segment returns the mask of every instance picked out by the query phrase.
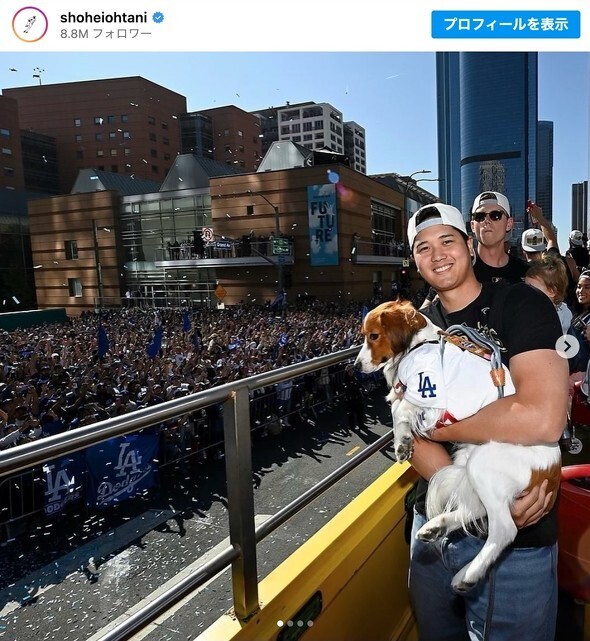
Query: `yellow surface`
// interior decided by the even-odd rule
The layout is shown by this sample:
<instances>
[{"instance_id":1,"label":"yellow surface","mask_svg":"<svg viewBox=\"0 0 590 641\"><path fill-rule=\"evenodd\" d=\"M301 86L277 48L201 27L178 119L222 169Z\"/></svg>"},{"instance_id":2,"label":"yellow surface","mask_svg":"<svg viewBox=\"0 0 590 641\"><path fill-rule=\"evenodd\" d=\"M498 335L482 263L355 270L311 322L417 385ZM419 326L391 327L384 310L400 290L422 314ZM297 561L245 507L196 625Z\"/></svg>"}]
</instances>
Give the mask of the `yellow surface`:
<instances>
[{"instance_id":1,"label":"yellow surface","mask_svg":"<svg viewBox=\"0 0 590 641\"><path fill-rule=\"evenodd\" d=\"M305 641L400 641L415 638L407 591L408 547L404 539L404 497L417 475L407 464L394 465L389 469L259 584L261 609L248 623L242 624L228 612L198 637L198 641L273 641L281 631L277 621L288 622L317 590L322 592L323 610L301 637Z\"/></svg>"}]
</instances>

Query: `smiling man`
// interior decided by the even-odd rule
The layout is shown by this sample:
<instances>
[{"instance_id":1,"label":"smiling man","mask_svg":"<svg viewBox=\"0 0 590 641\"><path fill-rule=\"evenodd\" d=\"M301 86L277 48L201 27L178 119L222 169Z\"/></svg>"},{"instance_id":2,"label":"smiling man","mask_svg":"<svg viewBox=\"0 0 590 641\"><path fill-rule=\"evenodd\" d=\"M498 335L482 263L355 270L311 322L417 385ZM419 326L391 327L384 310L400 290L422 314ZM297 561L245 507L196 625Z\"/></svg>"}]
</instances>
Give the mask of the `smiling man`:
<instances>
[{"instance_id":1,"label":"smiling man","mask_svg":"<svg viewBox=\"0 0 590 641\"><path fill-rule=\"evenodd\" d=\"M474 269L476 278L481 282L492 282L505 281L512 283L522 281L528 268L527 263L515 256L508 255L505 248L506 239L513 226L513 221L510 205L507 197L499 192L488 191L480 193L475 199L472 207L471 218L471 229L477 240L477 254Z\"/></svg>"},{"instance_id":2,"label":"smiling man","mask_svg":"<svg viewBox=\"0 0 590 641\"><path fill-rule=\"evenodd\" d=\"M516 392L489 405L471 417L435 431L433 438L439 442L416 440L411 462L421 476L417 492L410 555L410 594L418 624L420 641L505 641L517 639L524 641L553 641L557 606L556 548L557 528L556 506L545 514L550 496L541 485L513 502L511 512L519 531L513 544L503 553L486 578L471 591L463 595L453 593L450 586L453 575L479 552L485 540L477 536L455 532L433 544L416 540L415 533L426 522L424 503L428 480L440 467L450 464L451 441L479 443L493 440L526 445L557 442L565 424L568 393L568 370L566 361L558 356L554 343L562 335L557 313L547 296L523 283L480 283L473 272L474 242L468 237L462 215L456 208L439 203L421 208L408 222L408 238L419 273L437 292L439 298L421 313L443 328L462 323L482 331L499 344L505 364L509 366ZM548 378L551 382L551 394L546 391ZM538 606L531 611L532 601Z\"/></svg>"}]
</instances>

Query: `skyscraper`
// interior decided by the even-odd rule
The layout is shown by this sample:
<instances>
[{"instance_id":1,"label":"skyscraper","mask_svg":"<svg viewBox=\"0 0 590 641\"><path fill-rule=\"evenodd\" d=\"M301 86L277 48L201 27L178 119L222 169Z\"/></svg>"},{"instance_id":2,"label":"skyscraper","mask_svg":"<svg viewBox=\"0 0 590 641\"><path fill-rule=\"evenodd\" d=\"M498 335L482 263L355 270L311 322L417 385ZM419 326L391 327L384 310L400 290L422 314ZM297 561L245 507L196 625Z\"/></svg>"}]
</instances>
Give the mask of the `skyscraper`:
<instances>
[{"instance_id":1,"label":"skyscraper","mask_svg":"<svg viewBox=\"0 0 590 641\"><path fill-rule=\"evenodd\" d=\"M583 181L585 182L572 184L572 202L571 225L571 230L581 230L585 235L588 231L588 181Z\"/></svg>"},{"instance_id":2,"label":"skyscraper","mask_svg":"<svg viewBox=\"0 0 590 641\"><path fill-rule=\"evenodd\" d=\"M553 122L549 121L539 121L537 131L537 195L536 202L542 208L544 216L551 222L553 217Z\"/></svg>"},{"instance_id":3,"label":"skyscraper","mask_svg":"<svg viewBox=\"0 0 590 641\"><path fill-rule=\"evenodd\" d=\"M525 214L526 199L537 199L537 54L524 52L504 53L471 52L467 53L437 53L439 177L445 182L440 186L446 201L459 207L467 217L474 198L481 191L493 190L505 193L509 198L515 220L513 239L519 238L519 234L528 224Z\"/></svg>"}]
</instances>

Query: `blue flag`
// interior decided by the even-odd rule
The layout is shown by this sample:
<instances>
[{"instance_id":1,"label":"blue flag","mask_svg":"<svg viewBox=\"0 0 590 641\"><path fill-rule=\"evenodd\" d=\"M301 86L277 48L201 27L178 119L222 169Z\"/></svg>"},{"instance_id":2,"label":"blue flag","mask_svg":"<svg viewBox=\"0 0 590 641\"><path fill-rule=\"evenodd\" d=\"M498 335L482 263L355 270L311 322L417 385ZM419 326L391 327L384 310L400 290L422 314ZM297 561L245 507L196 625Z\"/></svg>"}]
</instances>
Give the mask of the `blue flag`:
<instances>
[{"instance_id":1,"label":"blue flag","mask_svg":"<svg viewBox=\"0 0 590 641\"><path fill-rule=\"evenodd\" d=\"M185 333L186 332L190 331L191 327L191 323L188 310L187 312L186 310L183 315L183 322L182 329Z\"/></svg>"},{"instance_id":2,"label":"blue flag","mask_svg":"<svg viewBox=\"0 0 590 641\"><path fill-rule=\"evenodd\" d=\"M156 328L153 339L151 343L147 345L146 350L147 355L152 359L155 359L159 352L161 348L162 344L163 326L161 325Z\"/></svg>"},{"instance_id":3,"label":"blue flag","mask_svg":"<svg viewBox=\"0 0 590 641\"><path fill-rule=\"evenodd\" d=\"M98 330L98 354L99 358L103 358L109 350L110 348L109 340L105 328L101 323Z\"/></svg>"},{"instance_id":4,"label":"blue flag","mask_svg":"<svg viewBox=\"0 0 590 641\"><path fill-rule=\"evenodd\" d=\"M369 310L368 309L367 304L363 305L361 312L361 321L363 321Z\"/></svg>"}]
</instances>

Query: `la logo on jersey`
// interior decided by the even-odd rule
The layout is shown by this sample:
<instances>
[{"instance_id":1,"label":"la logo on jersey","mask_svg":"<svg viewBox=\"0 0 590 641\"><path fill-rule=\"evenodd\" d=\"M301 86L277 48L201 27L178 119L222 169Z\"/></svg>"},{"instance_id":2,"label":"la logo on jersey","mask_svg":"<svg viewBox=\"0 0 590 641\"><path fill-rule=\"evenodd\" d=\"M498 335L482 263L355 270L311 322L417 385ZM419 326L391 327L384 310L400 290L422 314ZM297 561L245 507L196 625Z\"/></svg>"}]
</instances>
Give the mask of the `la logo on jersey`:
<instances>
[{"instance_id":1,"label":"la logo on jersey","mask_svg":"<svg viewBox=\"0 0 590 641\"><path fill-rule=\"evenodd\" d=\"M424 372L419 372L419 379L418 392L420 392L422 398L436 398L436 391L437 387L436 384L431 383L429 375L424 376Z\"/></svg>"}]
</instances>

